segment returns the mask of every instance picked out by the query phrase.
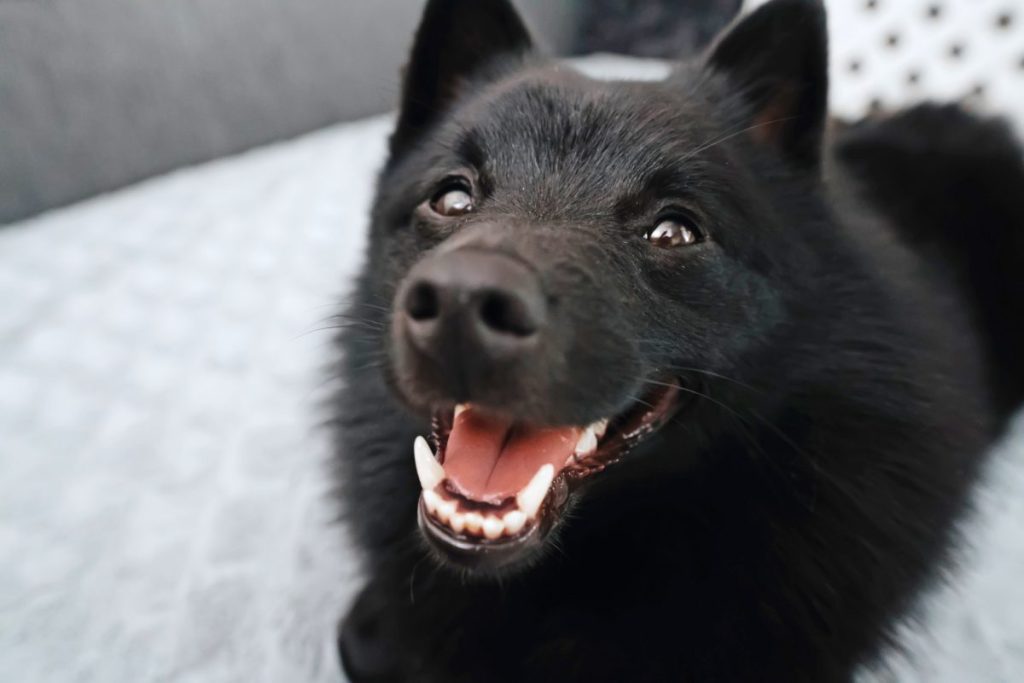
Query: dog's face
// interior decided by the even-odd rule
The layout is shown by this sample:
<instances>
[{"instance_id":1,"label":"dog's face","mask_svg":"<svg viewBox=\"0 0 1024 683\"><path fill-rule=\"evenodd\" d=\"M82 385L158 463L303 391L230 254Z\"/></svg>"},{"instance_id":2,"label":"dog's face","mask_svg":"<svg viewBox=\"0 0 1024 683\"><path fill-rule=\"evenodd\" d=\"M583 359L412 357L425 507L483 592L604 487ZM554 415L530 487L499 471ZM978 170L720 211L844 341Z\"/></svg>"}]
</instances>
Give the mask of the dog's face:
<instances>
[{"instance_id":1,"label":"dog's face","mask_svg":"<svg viewBox=\"0 0 1024 683\"><path fill-rule=\"evenodd\" d=\"M440 558L465 568L493 572L535 559L572 501L595 493L594 481L613 487L620 462L647 458L686 467L686 445L650 441L665 425L684 423L703 376L736 375L763 339L785 320L786 275L800 252L800 237L764 194L762 173L774 173L814 190L824 112L824 41L820 8L814 1L778 0L734 28L704 61L657 83L598 82L533 54L523 25L505 2L439 0L429 3L406 77L404 102L375 209L367 283L377 301L389 301L386 374L393 389L410 409L433 422L433 434L410 445L423 490L419 508L421 530Z\"/></svg>"}]
</instances>

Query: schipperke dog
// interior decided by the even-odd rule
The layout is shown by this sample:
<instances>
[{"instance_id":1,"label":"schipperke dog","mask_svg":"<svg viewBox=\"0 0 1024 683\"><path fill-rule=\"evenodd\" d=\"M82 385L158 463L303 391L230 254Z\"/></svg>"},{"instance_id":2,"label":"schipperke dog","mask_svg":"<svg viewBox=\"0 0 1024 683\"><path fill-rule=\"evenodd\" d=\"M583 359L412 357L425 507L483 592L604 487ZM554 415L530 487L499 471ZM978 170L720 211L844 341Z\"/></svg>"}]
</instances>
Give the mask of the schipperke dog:
<instances>
[{"instance_id":1,"label":"schipperke dog","mask_svg":"<svg viewBox=\"0 0 1024 683\"><path fill-rule=\"evenodd\" d=\"M824 9L816 0L774 0L732 26L702 58L653 83L595 81L538 52L508 0L430 0L416 35L388 160L380 176L366 261L341 332L343 388L335 403L340 493L353 537L364 553L367 583L342 624L338 648L352 681L473 682L847 681L891 641L894 626L945 567L986 450L1024 394L1024 168L1020 150L1003 124L976 119L954 107L927 106L850 126L827 125L827 54Z\"/></svg>"}]
</instances>

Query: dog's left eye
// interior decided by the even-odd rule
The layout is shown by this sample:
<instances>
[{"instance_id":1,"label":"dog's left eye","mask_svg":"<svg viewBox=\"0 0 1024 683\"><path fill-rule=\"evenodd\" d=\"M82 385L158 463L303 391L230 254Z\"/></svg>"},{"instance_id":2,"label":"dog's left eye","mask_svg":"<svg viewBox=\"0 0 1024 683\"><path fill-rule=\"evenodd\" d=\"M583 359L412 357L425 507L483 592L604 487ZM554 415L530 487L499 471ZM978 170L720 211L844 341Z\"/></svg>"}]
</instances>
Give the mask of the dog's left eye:
<instances>
[{"instance_id":1,"label":"dog's left eye","mask_svg":"<svg viewBox=\"0 0 1024 683\"><path fill-rule=\"evenodd\" d=\"M673 216L660 219L655 226L645 234L645 238L655 246L663 248L670 248L693 244L701 239L700 232L693 220L681 216Z\"/></svg>"},{"instance_id":2,"label":"dog's left eye","mask_svg":"<svg viewBox=\"0 0 1024 683\"><path fill-rule=\"evenodd\" d=\"M461 216L470 212L474 209L473 197L468 182L462 179L454 179L441 187L430 200L430 206L433 211L442 216L451 217Z\"/></svg>"}]
</instances>

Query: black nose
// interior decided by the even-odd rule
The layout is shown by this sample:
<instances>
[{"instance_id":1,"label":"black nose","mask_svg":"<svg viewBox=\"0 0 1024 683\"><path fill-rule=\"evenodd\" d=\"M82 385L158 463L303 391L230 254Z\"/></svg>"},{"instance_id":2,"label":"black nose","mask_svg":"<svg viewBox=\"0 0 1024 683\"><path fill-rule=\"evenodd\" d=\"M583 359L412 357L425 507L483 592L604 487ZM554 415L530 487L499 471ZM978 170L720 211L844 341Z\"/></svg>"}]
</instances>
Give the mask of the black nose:
<instances>
[{"instance_id":1,"label":"black nose","mask_svg":"<svg viewBox=\"0 0 1024 683\"><path fill-rule=\"evenodd\" d=\"M536 274L525 264L511 257L485 250L463 249L429 257L413 269L399 298L399 304L405 316L409 341L423 353L436 358L463 354L472 356L474 363L488 359L505 359L529 352L543 328L545 317L545 300Z\"/></svg>"}]
</instances>

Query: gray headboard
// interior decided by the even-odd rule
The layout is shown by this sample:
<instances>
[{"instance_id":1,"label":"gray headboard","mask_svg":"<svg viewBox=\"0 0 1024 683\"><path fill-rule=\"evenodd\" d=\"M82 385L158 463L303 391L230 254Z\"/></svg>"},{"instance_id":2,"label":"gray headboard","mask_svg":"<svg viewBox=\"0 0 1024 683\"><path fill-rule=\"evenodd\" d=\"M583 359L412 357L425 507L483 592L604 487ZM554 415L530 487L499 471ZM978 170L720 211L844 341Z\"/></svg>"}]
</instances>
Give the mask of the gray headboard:
<instances>
[{"instance_id":1,"label":"gray headboard","mask_svg":"<svg viewBox=\"0 0 1024 683\"><path fill-rule=\"evenodd\" d=\"M11 221L187 164L196 163L330 124L386 110L395 104L400 69L423 0L0 0L0 223ZM549 46L559 50L570 42L571 0L521 0L525 16Z\"/></svg>"}]
</instances>

